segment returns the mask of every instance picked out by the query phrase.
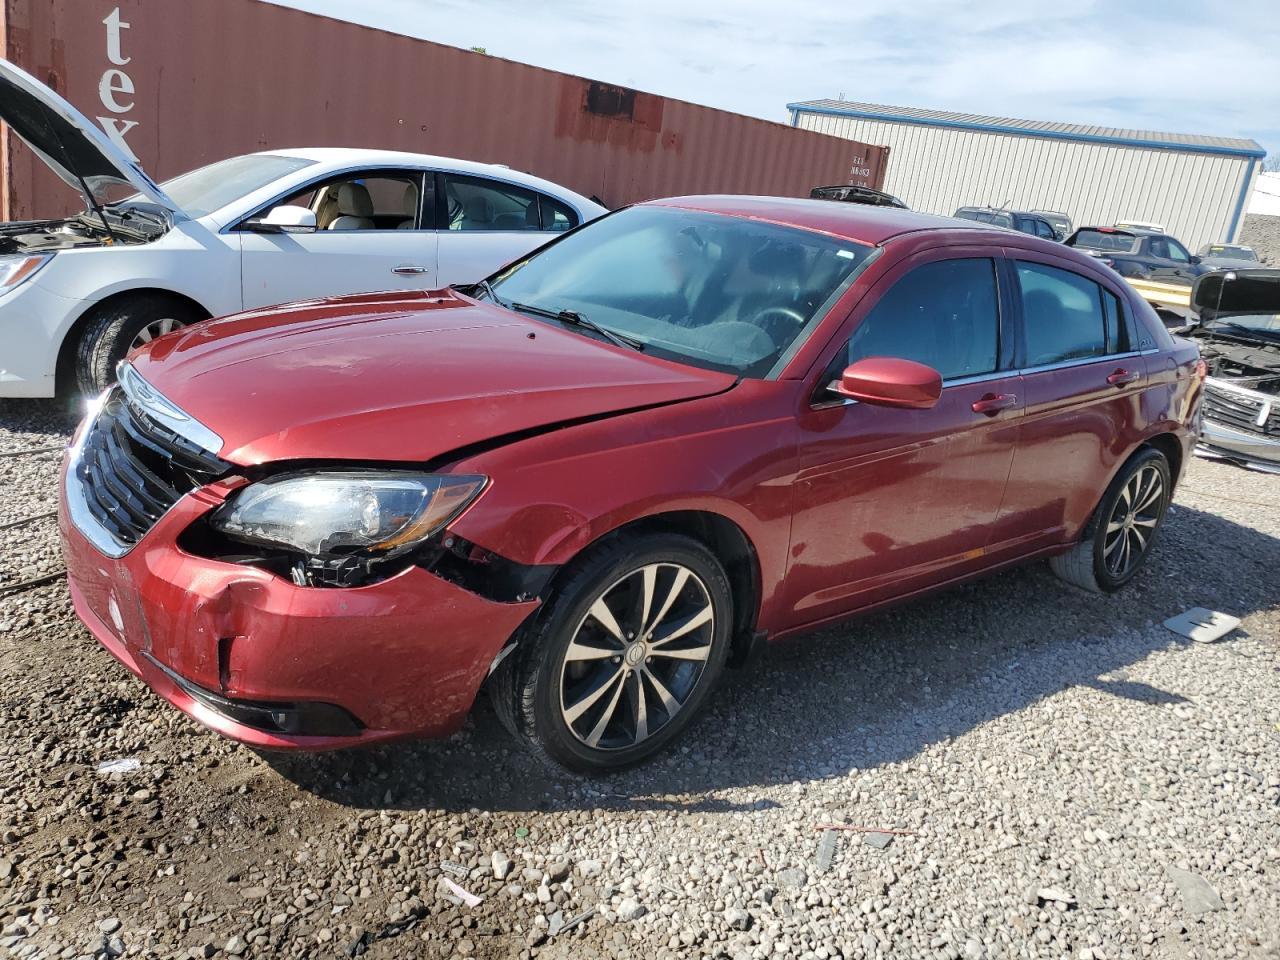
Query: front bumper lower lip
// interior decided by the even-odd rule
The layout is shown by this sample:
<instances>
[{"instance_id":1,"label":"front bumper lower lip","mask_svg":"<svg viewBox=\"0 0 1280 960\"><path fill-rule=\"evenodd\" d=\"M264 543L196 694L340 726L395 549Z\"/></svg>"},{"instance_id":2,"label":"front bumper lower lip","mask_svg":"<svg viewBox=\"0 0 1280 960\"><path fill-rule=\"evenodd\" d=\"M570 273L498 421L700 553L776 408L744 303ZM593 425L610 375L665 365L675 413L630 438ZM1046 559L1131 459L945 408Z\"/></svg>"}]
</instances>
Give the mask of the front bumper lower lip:
<instances>
[{"instance_id":1,"label":"front bumper lower lip","mask_svg":"<svg viewBox=\"0 0 1280 960\"><path fill-rule=\"evenodd\" d=\"M1198 443L1200 452L1211 457L1233 460L1265 472L1280 474L1280 438L1271 438L1233 428L1205 417Z\"/></svg>"}]
</instances>

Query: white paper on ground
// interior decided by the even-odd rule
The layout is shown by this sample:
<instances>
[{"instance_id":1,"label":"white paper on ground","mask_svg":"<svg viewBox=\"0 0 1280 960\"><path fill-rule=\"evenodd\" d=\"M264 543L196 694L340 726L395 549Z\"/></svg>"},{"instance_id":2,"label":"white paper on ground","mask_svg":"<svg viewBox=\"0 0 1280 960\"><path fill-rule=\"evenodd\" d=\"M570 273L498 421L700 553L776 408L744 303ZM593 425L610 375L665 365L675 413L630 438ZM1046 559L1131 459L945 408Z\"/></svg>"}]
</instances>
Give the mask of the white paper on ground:
<instances>
[{"instance_id":1,"label":"white paper on ground","mask_svg":"<svg viewBox=\"0 0 1280 960\"><path fill-rule=\"evenodd\" d=\"M1238 627L1242 621L1237 617L1200 607L1196 607L1165 621L1164 626L1170 630L1197 642L1208 643L1215 641Z\"/></svg>"}]
</instances>

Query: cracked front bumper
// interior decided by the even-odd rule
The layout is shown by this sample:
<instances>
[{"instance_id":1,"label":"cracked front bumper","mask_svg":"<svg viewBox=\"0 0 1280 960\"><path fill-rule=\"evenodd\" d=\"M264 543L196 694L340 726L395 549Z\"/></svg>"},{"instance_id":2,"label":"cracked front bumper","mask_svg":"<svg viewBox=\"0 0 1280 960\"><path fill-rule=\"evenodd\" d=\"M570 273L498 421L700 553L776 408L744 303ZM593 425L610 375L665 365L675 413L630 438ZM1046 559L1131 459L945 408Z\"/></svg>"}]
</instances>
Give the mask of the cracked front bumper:
<instances>
[{"instance_id":1,"label":"cracked front bumper","mask_svg":"<svg viewBox=\"0 0 1280 960\"><path fill-rule=\"evenodd\" d=\"M495 657L538 602L501 603L482 598L415 566L378 584L348 589L301 587L261 569L194 556L177 547L178 534L220 502L204 488L182 498L129 553L115 560L100 552L68 518L65 468L59 522L71 593L78 616L108 651L174 706L227 737L263 748L330 749L409 736L446 736L461 726ZM344 713L355 722L348 727L334 719Z\"/></svg>"}]
</instances>

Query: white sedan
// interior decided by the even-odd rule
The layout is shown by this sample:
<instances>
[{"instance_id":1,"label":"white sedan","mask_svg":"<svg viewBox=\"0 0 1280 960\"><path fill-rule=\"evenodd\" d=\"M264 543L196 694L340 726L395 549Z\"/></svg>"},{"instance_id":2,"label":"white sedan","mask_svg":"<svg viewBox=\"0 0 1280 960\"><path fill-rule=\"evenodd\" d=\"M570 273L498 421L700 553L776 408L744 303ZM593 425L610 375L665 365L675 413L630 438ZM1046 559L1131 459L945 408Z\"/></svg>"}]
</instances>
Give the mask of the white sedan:
<instances>
[{"instance_id":1,"label":"white sedan","mask_svg":"<svg viewBox=\"0 0 1280 960\"><path fill-rule=\"evenodd\" d=\"M7 61L0 60L0 116L67 184L83 193L88 210L68 219L0 224L0 397L49 397L57 391L95 393L113 379L115 365L131 348L172 330L214 316L286 301L368 291L433 288L476 281L562 232L607 212L602 206L561 186L499 166L410 153L340 148L289 149L232 157L157 185L101 131L56 93Z\"/></svg>"}]
</instances>

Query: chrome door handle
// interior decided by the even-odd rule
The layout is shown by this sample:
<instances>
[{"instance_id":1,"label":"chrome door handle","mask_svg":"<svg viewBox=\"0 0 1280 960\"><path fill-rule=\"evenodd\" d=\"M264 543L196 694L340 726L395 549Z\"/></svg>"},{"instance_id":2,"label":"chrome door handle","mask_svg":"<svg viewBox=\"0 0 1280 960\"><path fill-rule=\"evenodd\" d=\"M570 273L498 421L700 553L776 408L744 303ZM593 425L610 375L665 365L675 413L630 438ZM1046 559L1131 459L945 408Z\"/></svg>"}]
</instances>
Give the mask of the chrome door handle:
<instances>
[{"instance_id":1,"label":"chrome door handle","mask_svg":"<svg viewBox=\"0 0 1280 960\"><path fill-rule=\"evenodd\" d=\"M408 276L425 274L429 272L429 268L423 266L409 265L400 265L392 268L391 272L397 275Z\"/></svg>"}]
</instances>

